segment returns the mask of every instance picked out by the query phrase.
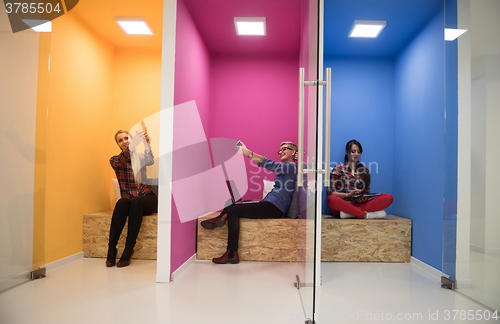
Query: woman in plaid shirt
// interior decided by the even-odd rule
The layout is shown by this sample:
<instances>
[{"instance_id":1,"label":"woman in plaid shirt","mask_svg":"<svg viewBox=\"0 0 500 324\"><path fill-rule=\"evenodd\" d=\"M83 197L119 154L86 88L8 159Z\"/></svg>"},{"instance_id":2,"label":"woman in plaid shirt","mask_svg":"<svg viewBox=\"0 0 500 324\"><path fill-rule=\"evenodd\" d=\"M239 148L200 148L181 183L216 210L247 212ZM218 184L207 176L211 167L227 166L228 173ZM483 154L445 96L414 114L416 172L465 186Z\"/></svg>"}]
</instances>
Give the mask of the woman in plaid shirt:
<instances>
[{"instance_id":1,"label":"woman in plaid shirt","mask_svg":"<svg viewBox=\"0 0 500 324\"><path fill-rule=\"evenodd\" d=\"M340 218L381 218L386 216L384 209L388 207L392 204L393 199L392 195L385 193L380 194L371 199L361 195L370 193L370 175L369 171L359 160L363 150L361 144L355 140L351 140L346 145L344 163L336 166L331 175L330 186L327 192L329 196L327 201L330 208L335 215L340 214Z\"/></svg>"},{"instance_id":2,"label":"woman in plaid shirt","mask_svg":"<svg viewBox=\"0 0 500 324\"><path fill-rule=\"evenodd\" d=\"M152 152L147 150L141 155L133 149L142 141L149 143L149 136L143 132L137 132L133 140L126 130L119 130L115 135L115 140L122 151L119 155L114 156L110 158L110 164L114 170L120 186L121 198L116 203L111 222L109 238L109 244L106 262L106 267L111 267L115 265L122 267L129 266L133 251L142 222L143 215L148 215L157 211L158 199L150 186L143 183L134 177L131 159L135 153L141 165L139 179L146 179L146 166L154 164L154 158ZM120 260L116 263L117 250L116 246L126 222L128 216L128 230L125 247Z\"/></svg>"}]
</instances>

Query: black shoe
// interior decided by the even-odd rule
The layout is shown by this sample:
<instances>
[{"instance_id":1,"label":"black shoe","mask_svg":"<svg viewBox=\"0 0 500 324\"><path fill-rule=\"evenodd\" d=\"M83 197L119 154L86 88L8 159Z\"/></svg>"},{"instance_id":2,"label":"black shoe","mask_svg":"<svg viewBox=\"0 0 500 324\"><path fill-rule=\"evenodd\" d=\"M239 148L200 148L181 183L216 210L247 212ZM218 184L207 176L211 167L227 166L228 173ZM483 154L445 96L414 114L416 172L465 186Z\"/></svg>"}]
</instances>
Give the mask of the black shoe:
<instances>
[{"instance_id":1,"label":"black shoe","mask_svg":"<svg viewBox=\"0 0 500 324\"><path fill-rule=\"evenodd\" d=\"M203 221L200 223L203 228L208 229L213 229L217 227L223 227L227 220L227 214L223 214L225 215L220 215L214 218Z\"/></svg>"}]
</instances>

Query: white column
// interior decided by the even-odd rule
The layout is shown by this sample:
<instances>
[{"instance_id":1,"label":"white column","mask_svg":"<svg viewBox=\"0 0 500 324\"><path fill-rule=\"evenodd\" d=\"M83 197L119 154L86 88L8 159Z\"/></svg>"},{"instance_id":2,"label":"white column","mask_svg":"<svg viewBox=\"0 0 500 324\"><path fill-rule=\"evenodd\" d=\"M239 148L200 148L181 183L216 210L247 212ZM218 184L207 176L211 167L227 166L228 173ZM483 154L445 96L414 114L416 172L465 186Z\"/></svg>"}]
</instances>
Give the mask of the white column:
<instances>
[{"instance_id":1,"label":"white column","mask_svg":"<svg viewBox=\"0 0 500 324\"><path fill-rule=\"evenodd\" d=\"M162 53L161 94L160 133L159 166L159 192L158 215L157 268L156 282L170 282L171 250L171 193L172 165L171 154L173 146L173 119L174 93L175 51L176 22L177 0L164 0L163 16Z\"/></svg>"}]
</instances>

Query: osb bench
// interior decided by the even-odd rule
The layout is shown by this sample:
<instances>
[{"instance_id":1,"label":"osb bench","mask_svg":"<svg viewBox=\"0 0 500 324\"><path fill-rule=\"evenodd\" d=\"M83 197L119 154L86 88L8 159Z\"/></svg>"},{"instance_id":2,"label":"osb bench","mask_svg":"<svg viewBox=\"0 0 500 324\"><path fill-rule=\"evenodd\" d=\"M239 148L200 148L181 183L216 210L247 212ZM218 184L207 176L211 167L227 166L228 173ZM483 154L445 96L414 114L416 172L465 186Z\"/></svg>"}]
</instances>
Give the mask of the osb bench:
<instances>
[{"instance_id":1,"label":"osb bench","mask_svg":"<svg viewBox=\"0 0 500 324\"><path fill-rule=\"evenodd\" d=\"M84 257L106 258L107 254L110 227L112 211L104 211L95 213L89 214L83 216L83 245ZM157 214L155 213L144 217L134 250L133 259L142 259L155 260L157 257ZM124 247L127 230L126 224L117 246L119 258Z\"/></svg>"},{"instance_id":2,"label":"osb bench","mask_svg":"<svg viewBox=\"0 0 500 324\"><path fill-rule=\"evenodd\" d=\"M384 219L339 219L323 214L322 225L322 261L358 261L381 262L410 262L411 256L411 220L388 214ZM281 218L283 219L240 219L240 238L239 255L241 260L266 261L297 261L302 254L305 231L312 228L312 220ZM227 225L211 230L204 229L200 224L205 219L215 217L218 213L215 213L198 218L197 260L208 260L221 255L225 252L227 245ZM308 221L310 226L305 227Z\"/></svg>"}]
</instances>

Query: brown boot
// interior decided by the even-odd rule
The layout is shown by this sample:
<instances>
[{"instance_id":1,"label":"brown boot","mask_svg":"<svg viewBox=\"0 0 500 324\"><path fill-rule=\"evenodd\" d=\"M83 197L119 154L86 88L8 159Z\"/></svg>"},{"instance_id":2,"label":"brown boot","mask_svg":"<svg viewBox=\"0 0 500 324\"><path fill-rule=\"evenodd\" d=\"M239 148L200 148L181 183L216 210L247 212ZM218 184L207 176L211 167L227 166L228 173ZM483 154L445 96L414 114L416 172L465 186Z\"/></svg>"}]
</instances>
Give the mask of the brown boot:
<instances>
[{"instance_id":1,"label":"brown boot","mask_svg":"<svg viewBox=\"0 0 500 324\"><path fill-rule=\"evenodd\" d=\"M134 253L134 249L125 247L124 251L120 259L117 264L117 267L125 267L131 264L131 259Z\"/></svg>"},{"instance_id":2,"label":"brown boot","mask_svg":"<svg viewBox=\"0 0 500 324\"><path fill-rule=\"evenodd\" d=\"M217 258L213 258L212 261L217 264L224 264L228 263L235 264L239 263L239 258L238 253L237 251L233 251L227 250L221 257ZM231 252L235 253L234 254L232 258L229 258L230 251Z\"/></svg>"},{"instance_id":3,"label":"brown boot","mask_svg":"<svg viewBox=\"0 0 500 324\"><path fill-rule=\"evenodd\" d=\"M108 249L106 261L105 263L106 267L112 267L116 265L116 257L117 251L116 247L113 247L109 246Z\"/></svg>"},{"instance_id":4,"label":"brown boot","mask_svg":"<svg viewBox=\"0 0 500 324\"><path fill-rule=\"evenodd\" d=\"M227 220L227 213L224 213L214 218L206 220L201 222L201 226L206 229L213 229L217 227L223 227Z\"/></svg>"}]
</instances>

